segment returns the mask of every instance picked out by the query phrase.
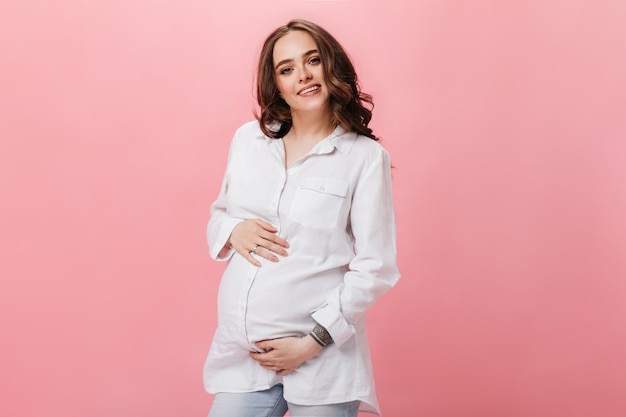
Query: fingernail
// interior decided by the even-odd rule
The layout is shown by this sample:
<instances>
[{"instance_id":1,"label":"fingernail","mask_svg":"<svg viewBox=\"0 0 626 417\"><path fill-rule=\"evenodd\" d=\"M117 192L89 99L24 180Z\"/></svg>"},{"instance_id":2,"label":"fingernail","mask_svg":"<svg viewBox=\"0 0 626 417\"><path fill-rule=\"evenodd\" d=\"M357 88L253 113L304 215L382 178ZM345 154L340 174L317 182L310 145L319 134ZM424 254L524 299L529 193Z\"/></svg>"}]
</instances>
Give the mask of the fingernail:
<instances>
[{"instance_id":1,"label":"fingernail","mask_svg":"<svg viewBox=\"0 0 626 417\"><path fill-rule=\"evenodd\" d=\"M289 253L285 250L282 250L281 253L283 256L287 256L288 254Z\"/></svg>"}]
</instances>

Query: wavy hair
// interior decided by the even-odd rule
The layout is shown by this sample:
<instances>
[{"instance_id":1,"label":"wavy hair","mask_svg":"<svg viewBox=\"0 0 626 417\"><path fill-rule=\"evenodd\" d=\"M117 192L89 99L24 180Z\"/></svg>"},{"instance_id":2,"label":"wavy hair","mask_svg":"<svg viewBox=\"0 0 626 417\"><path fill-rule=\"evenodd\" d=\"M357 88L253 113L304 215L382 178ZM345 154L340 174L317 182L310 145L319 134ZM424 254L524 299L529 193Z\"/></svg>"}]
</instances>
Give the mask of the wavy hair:
<instances>
[{"instance_id":1,"label":"wavy hair","mask_svg":"<svg viewBox=\"0 0 626 417\"><path fill-rule=\"evenodd\" d=\"M256 116L265 135L272 138L280 138L285 136L292 127L292 118L289 106L280 96L276 82L273 58L274 47L277 41L291 31L300 30L308 33L314 40L318 48L323 67L324 74L330 97L331 122L334 127L341 125L345 130L354 132L375 140L379 140L368 126L372 116L373 103L372 96L361 91L353 64L344 49L334 37L324 29L314 23L304 20L292 20L286 25L280 27L270 34L265 41L260 54L257 76L257 99L261 112ZM274 125L279 125L278 130L270 129Z\"/></svg>"}]
</instances>

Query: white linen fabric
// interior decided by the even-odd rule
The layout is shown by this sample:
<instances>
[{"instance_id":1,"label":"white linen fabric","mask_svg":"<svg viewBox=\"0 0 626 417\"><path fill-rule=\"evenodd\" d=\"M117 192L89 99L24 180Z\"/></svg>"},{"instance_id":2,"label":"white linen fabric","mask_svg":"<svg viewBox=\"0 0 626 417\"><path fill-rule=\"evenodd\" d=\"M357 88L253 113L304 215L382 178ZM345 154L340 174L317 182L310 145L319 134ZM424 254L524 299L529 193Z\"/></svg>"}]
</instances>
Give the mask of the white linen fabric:
<instances>
[{"instance_id":1,"label":"white linen fabric","mask_svg":"<svg viewBox=\"0 0 626 417\"><path fill-rule=\"evenodd\" d=\"M283 383L285 400L296 404L315 405L361 400L361 411L379 414L365 326L365 313L375 300L395 284L400 277L396 264L396 238L389 155L378 142L338 127L303 157L285 169L284 141L264 136L256 120L239 127L232 141L220 194L212 206L207 235L211 258L228 262L223 274L218 295L218 324L204 368L204 385L208 392L247 392L267 389L278 383ZM264 368L248 356L250 351L258 351L254 343L261 340L309 334L317 322L326 328L335 342L283 378ZM289 242L289 255L274 263L257 256L262 266L255 267L231 248L224 257L218 257L235 225L244 220L259 218L276 226L279 235Z\"/></svg>"}]
</instances>

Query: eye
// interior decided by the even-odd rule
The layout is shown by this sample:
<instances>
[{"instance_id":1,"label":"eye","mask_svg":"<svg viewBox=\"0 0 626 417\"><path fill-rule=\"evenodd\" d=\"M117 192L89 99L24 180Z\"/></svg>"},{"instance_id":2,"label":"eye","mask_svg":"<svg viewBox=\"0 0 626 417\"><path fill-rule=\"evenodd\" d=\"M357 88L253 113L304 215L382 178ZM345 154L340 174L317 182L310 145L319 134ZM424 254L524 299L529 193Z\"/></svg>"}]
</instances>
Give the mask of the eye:
<instances>
[{"instance_id":1,"label":"eye","mask_svg":"<svg viewBox=\"0 0 626 417\"><path fill-rule=\"evenodd\" d=\"M289 67L284 67L286 68L282 68L279 72L281 75L285 75L290 74L293 70L293 69Z\"/></svg>"},{"instance_id":2,"label":"eye","mask_svg":"<svg viewBox=\"0 0 626 417\"><path fill-rule=\"evenodd\" d=\"M314 57L309 60L309 64L314 65L321 63L321 59L318 57Z\"/></svg>"}]
</instances>

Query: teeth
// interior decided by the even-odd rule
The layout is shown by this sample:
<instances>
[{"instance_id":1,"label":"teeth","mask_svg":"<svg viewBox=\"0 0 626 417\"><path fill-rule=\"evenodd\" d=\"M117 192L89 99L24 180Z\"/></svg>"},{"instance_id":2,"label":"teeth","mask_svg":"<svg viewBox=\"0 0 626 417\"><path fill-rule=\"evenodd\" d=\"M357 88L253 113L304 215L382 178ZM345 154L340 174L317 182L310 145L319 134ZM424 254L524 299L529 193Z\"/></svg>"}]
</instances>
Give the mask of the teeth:
<instances>
[{"instance_id":1,"label":"teeth","mask_svg":"<svg viewBox=\"0 0 626 417\"><path fill-rule=\"evenodd\" d=\"M317 86L316 86L309 88L299 93L301 94L305 94L319 89L321 87Z\"/></svg>"}]
</instances>

